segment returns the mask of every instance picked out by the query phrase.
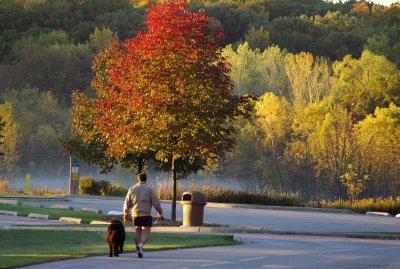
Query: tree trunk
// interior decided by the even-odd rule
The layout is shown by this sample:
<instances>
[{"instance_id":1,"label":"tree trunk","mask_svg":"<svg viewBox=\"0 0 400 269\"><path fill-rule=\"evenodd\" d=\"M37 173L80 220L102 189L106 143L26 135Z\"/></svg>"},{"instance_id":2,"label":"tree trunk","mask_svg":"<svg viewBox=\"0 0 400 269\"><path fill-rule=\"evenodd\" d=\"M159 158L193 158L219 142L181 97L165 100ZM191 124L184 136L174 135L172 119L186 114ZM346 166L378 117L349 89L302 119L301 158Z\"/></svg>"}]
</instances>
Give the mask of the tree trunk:
<instances>
[{"instance_id":1,"label":"tree trunk","mask_svg":"<svg viewBox=\"0 0 400 269\"><path fill-rule=\"evenodd\" d=\"M175 222L176 220L176 190L177 192L176 183L176 176L175 163L175 159L173 155L172 160L171 170L172 174L172 182L173 194L172 203L171 216L171 220Z\"/></svg>"}]
</instances>

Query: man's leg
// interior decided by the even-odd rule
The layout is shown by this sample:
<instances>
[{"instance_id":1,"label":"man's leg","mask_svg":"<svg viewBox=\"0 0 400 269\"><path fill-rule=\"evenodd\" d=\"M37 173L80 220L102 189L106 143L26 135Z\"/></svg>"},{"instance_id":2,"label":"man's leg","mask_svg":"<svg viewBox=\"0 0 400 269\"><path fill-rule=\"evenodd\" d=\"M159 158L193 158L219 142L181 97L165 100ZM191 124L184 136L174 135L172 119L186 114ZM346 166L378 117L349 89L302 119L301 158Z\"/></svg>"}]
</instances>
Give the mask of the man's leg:
<instances>
[{"instance_id":1,"label":"man's leg","mask_svg":"<svg viewBox=\"0 0 400 269\"><path fill-rule=\"evenodd\" d=\"M151 227L141 227L143 228L141 232L141 234L140 243L144 245L149 239L151 231Z\"/></svg>"},{"instance_id":2,"label":"man's leg","mask_svg":"<svg viewBox=\"0 0 400 269\"><path fill-rule=\"evenodd\" d=\"M136 245L139 245L141 243L142 233L142 227L140 226L135 226L135 241Z\"/></svg>"}]
</instances>

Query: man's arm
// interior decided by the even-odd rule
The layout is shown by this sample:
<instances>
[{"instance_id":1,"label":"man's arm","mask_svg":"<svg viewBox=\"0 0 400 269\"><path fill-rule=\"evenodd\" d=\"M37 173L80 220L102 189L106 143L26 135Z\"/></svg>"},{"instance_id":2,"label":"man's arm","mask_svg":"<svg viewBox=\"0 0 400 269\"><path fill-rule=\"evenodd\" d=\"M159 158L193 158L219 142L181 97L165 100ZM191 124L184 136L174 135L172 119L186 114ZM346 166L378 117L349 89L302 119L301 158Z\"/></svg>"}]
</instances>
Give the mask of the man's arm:
<instances>
[{"instance_id":1,"label":"man's arm","mask_svg":"<svg viewBox=\"0 0 400 269\"><path fill-rule=\"evenodd\" d=\"M162 219L164 219L163 212L160 202L154 190L152 190L151 193L151 200L152 204L158 213L159 217Z\"/></svg>"},{"instance_id":2,"label":"man's arm","mask_svg":"<svg viewBox=\"0 0 400 269\"><path fill-rule=\"evenodd\" d=\"M124 222L125 221L130 219L130 212L133 205L133 202L131 196L131 189L133 188L130 188L125 198L123 209L124 215L123 220L124 218Z\"/></svg>"}]
</instances>

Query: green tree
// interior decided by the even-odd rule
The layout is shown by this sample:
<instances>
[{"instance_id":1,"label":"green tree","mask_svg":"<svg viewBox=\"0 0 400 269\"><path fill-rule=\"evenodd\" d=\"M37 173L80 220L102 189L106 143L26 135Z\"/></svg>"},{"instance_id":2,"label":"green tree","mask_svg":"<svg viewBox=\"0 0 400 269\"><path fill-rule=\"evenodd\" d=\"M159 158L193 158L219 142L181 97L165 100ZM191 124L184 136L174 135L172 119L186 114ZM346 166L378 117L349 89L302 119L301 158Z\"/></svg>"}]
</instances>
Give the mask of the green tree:
<instances>
[{"instance_id":1,"label":"green tree","mask_svg":"<svg viewBox=\"0 0 400 269\"><path fill-rule=\"evenodd\" d=\"M6 178L14 174L17 163L19 159L19 155L17 150L18 140L19 140L18 131L19 128L17 124L14 120L13 110L12 103L6 102L0 106L0 116L3 120L4 127L2 133L2 144L0 144L0 152L3 153L0 159L0 174L1 178Z\"/></svg>"},{"instance_id":2,"label":"green tree","mask_svg":"<svg viewBox=\"0 0 400 269\"><path fill-rule=\"evenodd\" d=\"M34 88L25 88L18 90L11 90L2 94L1 98L11 105L13 113L13 120L18 127L18 139L17 150L19 153L17 172L26 172L48 174L54 175L54 171L61 171L67 161L60 151L59 140L68 135L69 109L64 107L60 106L59 102L50 91L42 92Z\"/></svg>"},{"instance_id":3,"label":"green tree","mask_svg":"<svg viewBox=\"0 0 400 269\"><path fill-rule=\"evenodd\" d=\"M219 21L226 35L226 39L224 40L224 44L232 44L244 38L248 30L253 26L256 28L258 28L265 24L267 18L261 14L259 14L253 10L239 10L232 6L226 5L213 5L205 7L206 13L211 17Z\"/></svg>"},{"instance_id":4,"label":"green tree","mask_svg":"<svg viewBox=\"0 0 400 269\"><path fill-rule=\"evenodd\" d=\"M144 20L145 18L145 9L141 8L137 8L133 9L121 10L110 13L101 14L96 17L95 22L98 28L108 28L118 35L119 39L122 40L135 37L139 31L145 28Z\"/></svg>"},{"instance_id":5,"label":"green tree","mask_svg":"<svg viewBox=\"0 0 400 269\"><path fill-rule=\"evenodd\" d=\"M245 40L249 45L250 48L254 50L256 49L260 49L260 51L264 51L271 43L269 32L265 30L263 26L262 26L258 29L254 28L256 27L251 27L249 31L247 32L245 36Z\"/></svg>"},{"instance_id":6,"label":"green tree","mask_svg":"<svg viewBox=\"0 0 400 269\"><path fill-rule=\"evenodd\" d=\"M387 106L392 102L397 105L400 103L400 72L395 65L382 56L376 55L366 50L362 54L360 59L355 59L350 56L346 56L342 61L334 62L333 69L332 85L334 85L333 95L335 100L347 109L352 112L357 119L363 119L369 114L373 113L376 107L383 107Z\"/></svg>"},{"instance_id":7,"label":"green tree","mask_svg":"<svg viewBox=\"0 0 400 269\"><path fill-rule=\"evenodd\" d=\"M117 38L117 36L108 28L107 28L100 30L96 27L95 30L92 34L89 35L89 44L91 48L92 48L94 52L99 52L102 48L111 43L112 40Z\"/></svg>"},{"instance_id":8,"label":"green tree","mask_svg":"<svg viewBox=\"0 0 400 269\"><path fill-rule=\"evenodd\" d=\"M91 48L87 45L66 45L68 46L55 45L48 48L36 44L26 46L22 51L20 55L20 60L15 64L10 67L10 78L8 82L8 87L17 89L25 87L27 85L38 88L41 92L52 90L56 97L66 103L70 103L70 95L73 89L79 88L82 89L89 87L89 79L92 74L90 70L92 55Z\"/></svg>"},{"instance_id":9,"label":"green tree","mask_svg":"<svg viewBox=\"0 0 400 269\"><path fill-rule=\"evenodd\" d=\"M249 119L241 119L236 123L241 126L235 136L235 143L232 149L226 153L221 164L221 174L237 179L244 188L249 191L265 191L268 185L271 186L273 182L267 180L265 176L268 170L271 171L266 162L268 162L264 148L263 134L253 117Z\"/></svg>"},{"instance_id":10,"label":"green tree","mask_svg":"<svg viewBox=\"0 0 400 269\"><path fill-rule=\"evenodd\" d=\"M40 36L23 36L13 44L12 51L14 59L18 59L21 53L24 49L26 47L34 44L49 48L56 45L69 45L70 41L68 35L65 31L52 31L52 32L39 35Z\"/></svg>"},{"instance_id":11,"label":"green tree","mask_svg":"<svg viewBox=\"0 0 400 269\"><path fill-rule=\"evenodd\" d=\"M10 55L12 44L19 38L21 33L24 29L26 21L25 12L23 6L14 0L0 0L0 57L0 63L2 64L7 63L11 60Z\"/></svg>"},{"instance_id":12,"label":"green tree","mask_svg":"<svg viewBox=\"0 0 400 269\"><path fill-rule=\"evenodd\" d=\"M393 62L396 63L397 67L400 67L400 42L395 43L397 44L392 44L392 42L389 38L389 37L383 34L378 34L380 35L374 35L368 38L367 42L364 46L364 49L368 50L377 55L382 55L386 57Z\"/></svg>"},{"instance_id":13,"label":"green tree","mask_svg":"<svg viewBox=\"0 0 400 269\"><path fill-rule=\"evenodd\" d=\"M286 51L281 49L277 46L270 46L261 54L261 58L259 63L257 63L257 74L260 81L260 88L265 90L263 92L272 92L278 96L283 96L286 98L290 98L289 90L290 90L289 78L288 77L285 70L285 61Z\"/></svg>"},{"instance_id":14,"label":"green tree","mask_svg":"<svg viewBox=\"0 0 400 269\"><path fill-rule=\"evenodd\" d=\"M230 74L229 74L234 86L234 92L239 95L249 94L262 95L265 89L260 88L259 82L262 82L257 71L257 67L259 62L260 55L260 51L257 49L253 51L249 47L248 43L246 42L239 45L236 52L233 49L231 45L227 46L224 50L222 55L227 58L231 66Z\"/></svg>"}]
</instances>

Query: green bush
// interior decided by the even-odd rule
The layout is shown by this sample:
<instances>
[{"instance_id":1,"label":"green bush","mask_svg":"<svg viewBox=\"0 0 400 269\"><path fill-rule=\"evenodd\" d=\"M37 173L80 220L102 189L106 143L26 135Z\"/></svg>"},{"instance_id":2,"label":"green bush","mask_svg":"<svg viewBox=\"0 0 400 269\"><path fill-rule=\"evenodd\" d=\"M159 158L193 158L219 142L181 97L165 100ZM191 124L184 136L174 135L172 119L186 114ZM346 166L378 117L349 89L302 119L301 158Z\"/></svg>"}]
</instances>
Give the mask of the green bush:
<instances>
[{"instance_id":1,"label":"green bush","mask_svg":"<svg viewBox=\"0 0 400 269\"><path fill-rule=\"evenodd\" d=\"M98 181L90 177L81 177L79 183L79 193L81 194L96 195L109 196L107 195L114 196L125 196L127 192L127 188L126 190L120 183L112 184L110 182L103 179Z\"/></svg>"}]
</instances>

